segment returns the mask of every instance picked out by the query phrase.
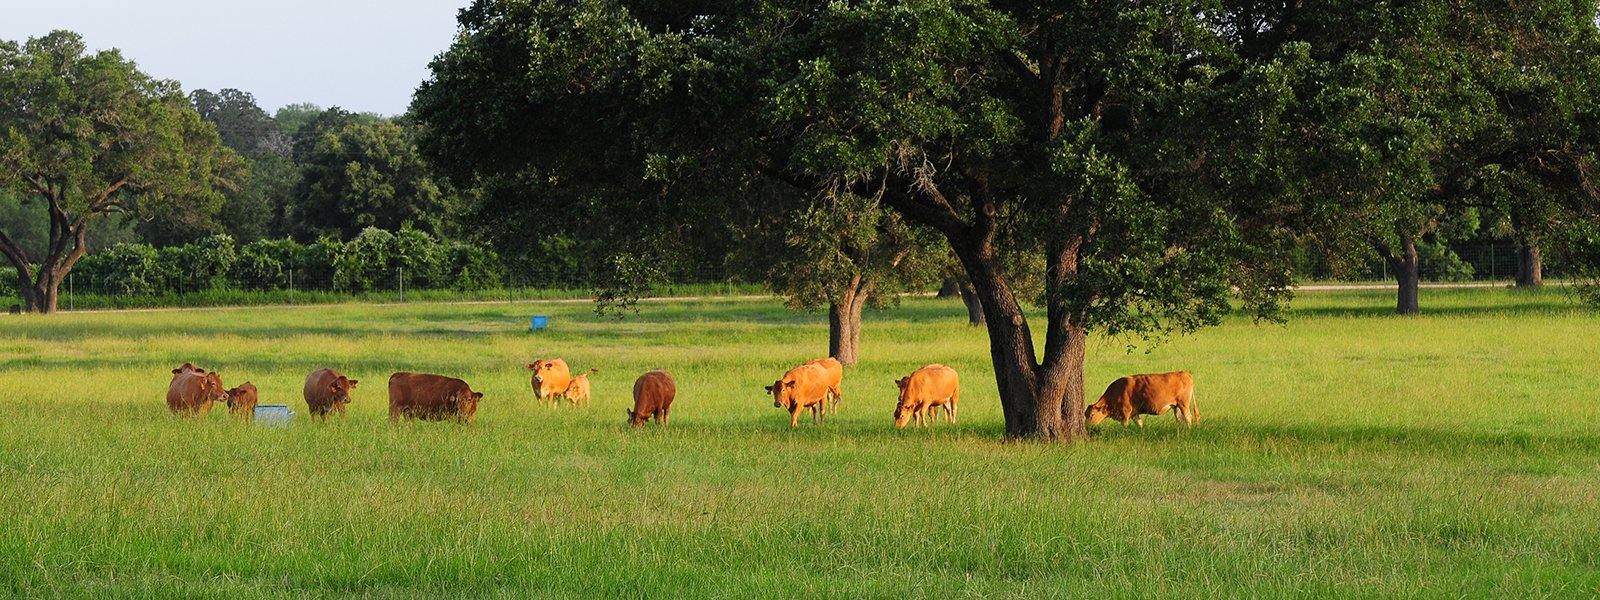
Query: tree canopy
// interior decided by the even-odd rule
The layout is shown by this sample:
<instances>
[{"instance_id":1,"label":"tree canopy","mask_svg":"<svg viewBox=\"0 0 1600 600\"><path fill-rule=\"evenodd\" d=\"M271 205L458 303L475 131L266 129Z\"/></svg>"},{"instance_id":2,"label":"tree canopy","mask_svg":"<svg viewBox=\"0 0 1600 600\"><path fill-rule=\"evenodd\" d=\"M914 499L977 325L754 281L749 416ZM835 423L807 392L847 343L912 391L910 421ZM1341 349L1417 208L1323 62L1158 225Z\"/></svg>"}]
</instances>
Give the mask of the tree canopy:
<instances>
[{"instance_id":1,"label":"tree canopy","mask_svg":"<svg viewBox=\"0 0 1600 600\"><path fill-rule=\"evenodd\" d=\"M50 224L48 247L41 255L31 254L0 230L0 250L17 270L28 310L54 312L58 285L87 250L89 225L112 213L125 213L143 218L214 214L223 200L220 191L233 186L243 173L239 157L222 145L215 128L199 117L175 82L149 78L115 50L91 53L77 34L58 31L22 44L0 40L0 186L26 202L44 203Z\"/></svg>"}]
</instances>

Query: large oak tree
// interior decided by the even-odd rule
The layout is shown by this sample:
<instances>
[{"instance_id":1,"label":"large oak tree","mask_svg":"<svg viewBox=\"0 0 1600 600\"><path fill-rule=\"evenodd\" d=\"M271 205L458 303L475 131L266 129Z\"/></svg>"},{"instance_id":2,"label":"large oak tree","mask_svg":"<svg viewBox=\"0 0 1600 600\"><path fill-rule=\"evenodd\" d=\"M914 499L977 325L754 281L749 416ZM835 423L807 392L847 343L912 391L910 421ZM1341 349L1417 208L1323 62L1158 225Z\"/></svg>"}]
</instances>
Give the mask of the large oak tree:
<instances>
[{"instance_id":1,"label":"large oak tree","mask_svg":"<svg viewBox=\"0 0 1600 600\"><path fill-rule=\"evenodd\" d=\"M27 311L55 312L59 286L88 248L88 230L92 224L118 212L140 217L211 216L223 202L220 192L242 173L239 157L222 145L215 128L201 119L175 82L152 79L114 50L89 53L80 36L61 30L20 44L0 40L0 186L28 202L44 203L49 221L48 243L43 253L31 253L0 230L0 251L16 270Z\"/></svg>"}]
</instances>

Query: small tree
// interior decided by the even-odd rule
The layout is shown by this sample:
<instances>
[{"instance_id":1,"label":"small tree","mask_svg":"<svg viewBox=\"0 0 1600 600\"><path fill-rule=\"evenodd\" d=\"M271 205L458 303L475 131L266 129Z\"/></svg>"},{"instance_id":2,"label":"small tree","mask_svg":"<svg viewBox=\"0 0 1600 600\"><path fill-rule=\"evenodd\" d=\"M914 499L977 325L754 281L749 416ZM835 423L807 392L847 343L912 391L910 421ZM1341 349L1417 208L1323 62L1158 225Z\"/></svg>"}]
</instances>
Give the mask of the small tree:
<instances>
[{"instance_id":1,"label":"small tree","mask_svg":"<svg viewBox=\"0 0 1600 600\"><path fill-rule=\"evenodd\" d=\"M22 44L0 40L0 186L27 201L45 203L50 224L47 249L36 257L0 230L0 251L16 269L26 310L48 313L56 312L59 285L88 250L89 226L116 212L150 218L159 215L214 214L222 201L218 190L229 187L244 169L238 157L221 145L215 128L201 120L175 82L152 79L114 50L89 54L80 36L61 30Z\"/></svg>"},{"instance_id":2,"label":"small tree","mask_svg":"<svg viewBox=\"0 0 1600 600\"><path fill-rule=\"evenodd\" d=\"M938 277L938 260L947 251L934 234L908 226L900 215L883 209L876 200L843 193L826 197L818 203L785 216L781 228L784 249L766 275L772 290L788 298L789 305L796 309L812 309L827 306L829 318L829 354L845 365L854 365L859 358L863 308L881 308L897 304L899 292L932 285ZM764 244L750 248L757 253L769 250Z\"/></svg>"}]
</instances>

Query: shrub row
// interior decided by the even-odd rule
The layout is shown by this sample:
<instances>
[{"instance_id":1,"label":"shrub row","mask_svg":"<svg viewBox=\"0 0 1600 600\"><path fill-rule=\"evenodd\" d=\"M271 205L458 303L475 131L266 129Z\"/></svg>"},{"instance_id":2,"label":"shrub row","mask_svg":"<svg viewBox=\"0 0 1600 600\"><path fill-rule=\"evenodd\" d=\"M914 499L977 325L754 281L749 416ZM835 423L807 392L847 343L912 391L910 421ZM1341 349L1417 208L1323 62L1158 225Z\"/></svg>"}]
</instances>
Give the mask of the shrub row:
<instances>
[{"instance_id":1,"label":"shrub row","mask_svg":"<svg viewBox=\"0 0 1600 600\"><path fill-rule=\"evenodd\" d=\"M118 244L83 258L74 271L79 291L140 296L150 296L232 289L258 291L293 289L320 289L350 292L397 289L403 276L406 288L480 290L500 288L505 274L500 260L493 250L477 245L443 242L419 230L404 229L396 233L370 227L349 241L326 238L305 245L290 239L262 240L240 246L228 235L211 236L186 245L157 248L144 244Z\"/></svg>"}]
</instances>

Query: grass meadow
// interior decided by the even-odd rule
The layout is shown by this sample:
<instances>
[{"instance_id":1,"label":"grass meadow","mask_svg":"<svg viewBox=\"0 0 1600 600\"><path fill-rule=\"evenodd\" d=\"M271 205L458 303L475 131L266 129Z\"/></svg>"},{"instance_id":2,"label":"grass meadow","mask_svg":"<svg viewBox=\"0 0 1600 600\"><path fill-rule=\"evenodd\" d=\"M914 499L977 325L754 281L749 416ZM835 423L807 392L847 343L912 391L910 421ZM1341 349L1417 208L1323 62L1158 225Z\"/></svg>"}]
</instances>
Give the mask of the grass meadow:
<instances>
[{"instance_id":1,"label":"grass meadow","mask_svg":"<svg viewBox=\"0 0 1600 600\"><path fill-rule=\"evenodd\" d=\"M29 597L619 597L628 598L1587 597L1600 592L1600 319L1562 292L1424 290L1424 317L1394 318L1388 290L1305 293L1283 326L1244 319L1129 353L1126 340L1096 339L1089 355L1090 396L1123 373L1193 370L1202 421L1187 433L1163 416L1142 431L1107 423L1085 444L1004 443L984 331L966 326L959 301L925 298L866 316L863 364L847 372L842 412L827 424L793 429L761 390L789 365L825 353L825 317L790 311L771 298L648 303L639 316L618 322L580 303L344 305L0 317L0 594ZM219 410L200 423L172 418L163 403L170 369L187 360L219 370L227 385L255 382L265 403L287 403L300 413L290 428L240 427ZM386 381L398 369L462 376L486 395L475 426L386 423ZM953 365L963 376L961 423L895 431L890 424L896 377L931 361ZM533 400L523 362L553 354L579 368L599 367L589 408L545 408ZM307 422L299 390L307 372L326 365L361 380L347 422ZM680 386L669 429L623 425L634 377L654 366L670 369ZM553 329L533 335L525 329L531 313L552 314Z\"/></svg>"}]
</instances>

